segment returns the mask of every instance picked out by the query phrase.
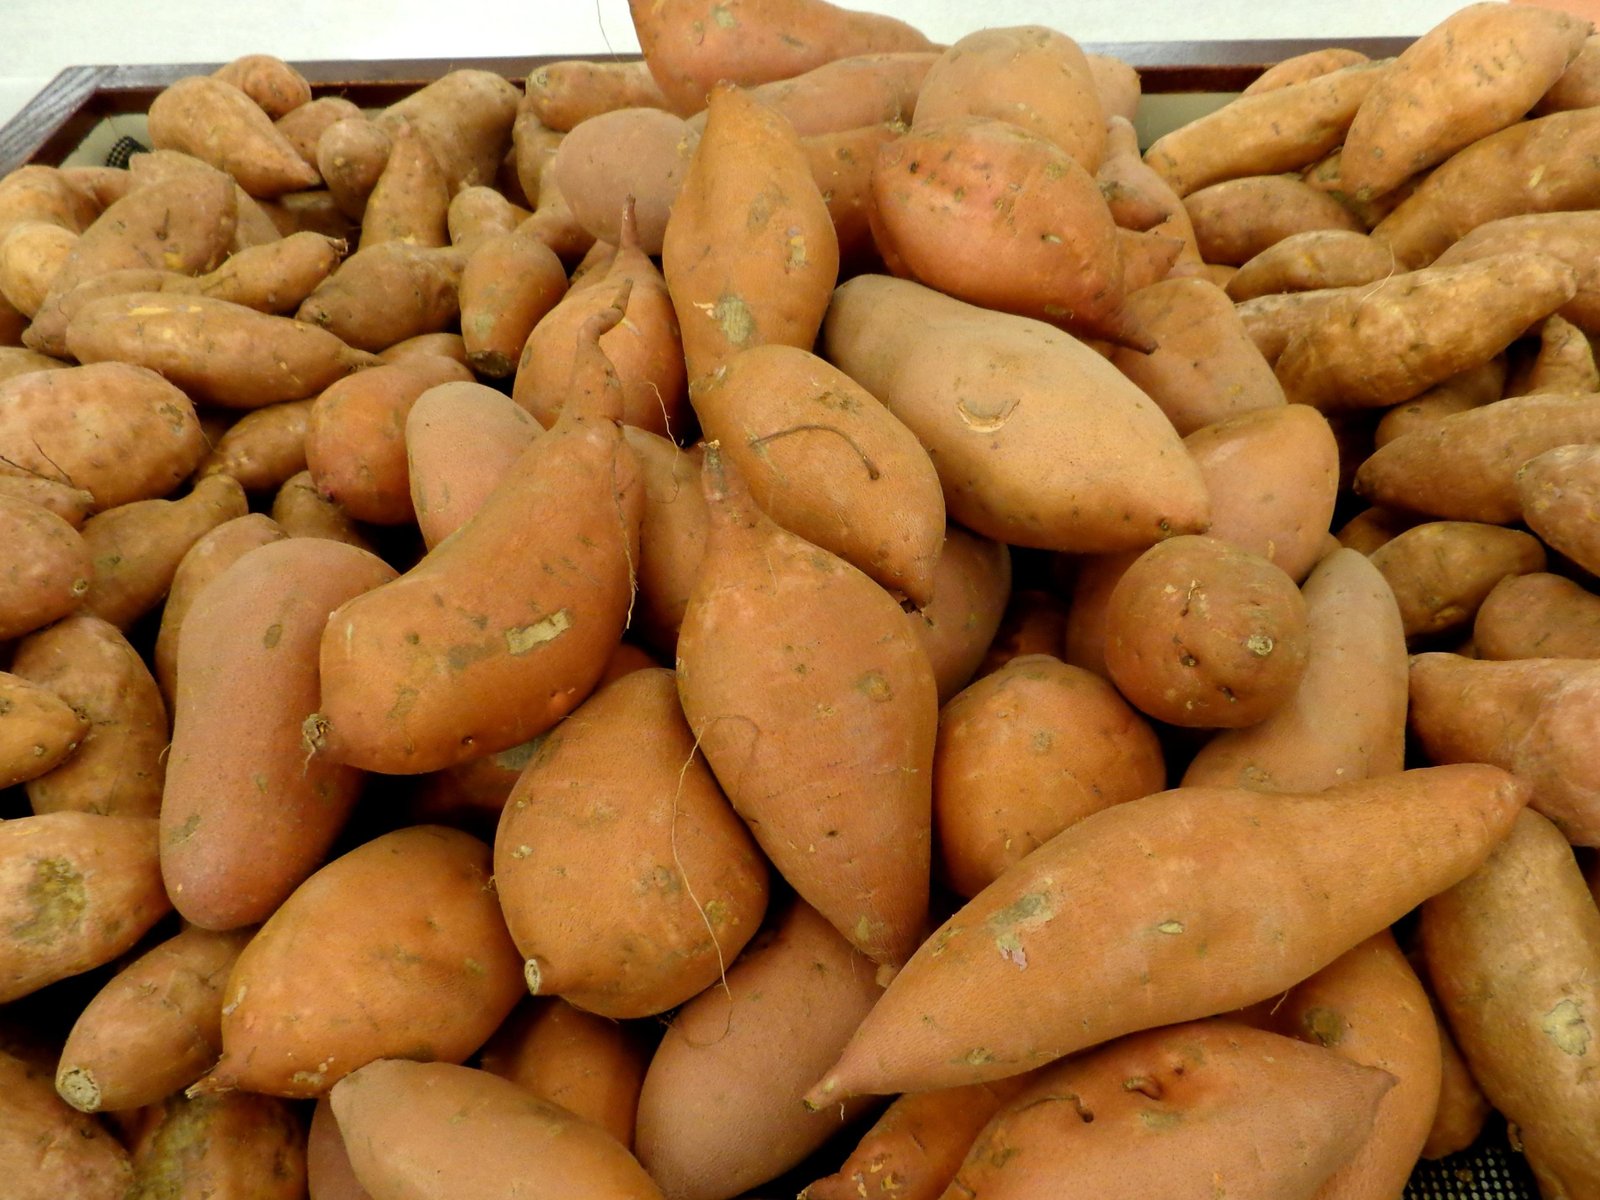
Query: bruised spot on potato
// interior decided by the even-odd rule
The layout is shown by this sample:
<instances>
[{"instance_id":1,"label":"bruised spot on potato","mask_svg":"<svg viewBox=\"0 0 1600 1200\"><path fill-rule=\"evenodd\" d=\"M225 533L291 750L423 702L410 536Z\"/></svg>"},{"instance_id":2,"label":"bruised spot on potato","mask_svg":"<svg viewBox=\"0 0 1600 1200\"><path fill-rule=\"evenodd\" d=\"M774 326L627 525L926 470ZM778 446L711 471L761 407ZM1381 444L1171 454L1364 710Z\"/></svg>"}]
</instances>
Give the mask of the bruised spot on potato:
<instances>
[{"instance_id":1,"label":"bruised spot on potato","mask_svg":"<svg viewBox=\"0 0 1600 1200\"><path fill-rule=\"evenodd\" d=\"M1336 1011L1323 1007L1316 1007L1307 1011L1301 1018L1301 1026L1324 1047L1334 1046L1342 1042L1345 1032L1345 1024Z\"/></svg>"},{"instance_id":2,"label":"bruised spot on potato","mask_svg":"<svg viewBox=\"0 0 1600 1200\"><path fill-rule=\"evenodd\" d=\"M262 645L267 649L274 649L280 642L283 630L281 623L274 623L267 628L262 640Z\"/></svg>"},{"instance_id":3,"label":"bruised spot on potato","mask_svg":"<svg viewBox=\"0 0 1600 1200\"><path fill-rule=\"evenodd\" d=\"M1162 922L1155 927L1158 932L1168 935L1178 935L1185 932L1185 927L1183 923L1174 919Z\"/></svg>"},{"instance_id":4,"label":"bruised spot on potato","mask_svg":"<svg viewBox=\"0 0 1600 1200\"><path fill-rule=\"evenodd\" d=\"M63 935L74 932L81 925L88 902L83 876L68 858L49 858L38 860L34 865L34 876L27 885L26 900L32 913L26 920L12 927L11 935L18 940L34 942L50 942Z\"/></svg>"},{"instance_id":5,"label":"bruised spot on potato","mask_svg":"<svg viewBox=\"0 0 1600 1200\"><path fill-rule=\"evenodd\" d=\"M981 1066L993 1063L997 1060L993 1053L984 1048L978 1047L969 1051L964 1055L954 1060L955 1063L970 1066Z\"/></svg>"},{"instance_id":6,"label":"bruised spot on potato","mask_svg":"<svg viewBox=\"0 0 1600 1200\"><path fill-rule=\"evenodd\" d=\"M755 318L747 303L737 295L729 293L719 297L712 309L711 315L724 336L732 345L742 347L748 344L756 332Z\"/></svg>"},{"instance_id":7,"label":"bruised spot on potato","mask_svg":"<svg viewBox=\"0 0 1600 1200\"><path fill-rule=\"evenodd\" d=\"M525 654L542 644L552 641L571 628L572 622L569 611L564 609L530 625L505 630L505 639L509 653L514 656Z\"/></svg>"},{"instance_id":8,"label":"bruised spot on potato","mask_svg":"<svg viewBox=\"0 0 1600 1200\"><path fill-rule=\"evenodd\" d=\"M894 698L892 687L882 674L876 671L869 671L858 679L855 684L856 690L871 700L878 702L887 702Z\"/></svg>"},{"instance_id":9,"label":"bruised spot on potato","mask_svg":"<svg viewBox=\"0 0 1600 1200\"><path fill-rule=\"evenodd\" d=\"M1587 1051L1591 1038L1589 1027L1580 1007L1574 1000L1569 998L1561 1001L1546 1015L1542 1023L1542 1029L1545 1035L1562 1053L1572 1056L1583 1056Z\"/></svg>"},{"instance_id":10,"label":"bruised spot on potato","mask_svg":"<svg viewBox=\"0 0 1600 1200\"><path fill-rule=\"evenodd\" d=\"M1181 1113L1169 1110L1142 1110L1139 1115L1141 1121L1147 1129L1158 1130L1167 1130L1175 1128L1183 1122Z\"/></svg>"}]
</instances>

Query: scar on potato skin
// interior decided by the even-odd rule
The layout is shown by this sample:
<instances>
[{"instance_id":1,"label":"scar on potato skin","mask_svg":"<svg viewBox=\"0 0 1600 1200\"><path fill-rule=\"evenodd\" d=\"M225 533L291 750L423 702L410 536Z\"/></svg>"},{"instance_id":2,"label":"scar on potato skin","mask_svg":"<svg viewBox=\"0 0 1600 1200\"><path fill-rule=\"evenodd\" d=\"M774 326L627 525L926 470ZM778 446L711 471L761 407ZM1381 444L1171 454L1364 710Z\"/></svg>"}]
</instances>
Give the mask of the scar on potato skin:
<instances>
[{"instance_id":1,"label":"scar on potato skin","mask_svg":"<svg viewBox=\"0 0 1600 1200\"><path fill-rule=\"evenodd\" d=\"M27 919L11 928L11 934L16 939L33 942L49 942L61 935L73 932L81 925L88 902L83 876L68 857L38 859L34 865L34 876L27 885L26 900L32 911Z\"/></svg>"}]
</instances>

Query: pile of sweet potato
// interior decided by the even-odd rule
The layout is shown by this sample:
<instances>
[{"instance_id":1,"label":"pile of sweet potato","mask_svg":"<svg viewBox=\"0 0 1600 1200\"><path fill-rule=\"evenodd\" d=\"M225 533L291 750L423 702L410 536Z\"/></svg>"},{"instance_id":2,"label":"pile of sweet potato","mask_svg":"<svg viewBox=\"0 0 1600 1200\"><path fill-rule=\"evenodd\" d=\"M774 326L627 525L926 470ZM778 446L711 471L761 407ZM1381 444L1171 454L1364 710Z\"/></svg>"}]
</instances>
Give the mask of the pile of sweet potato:
<instances>
[{"instance_id":1,"label":"pile of sweet potato","mask_svg":"<svg viewBox=\"0 0 1600 1200\"><path fill-rule=\"evenodd\" d=\"M163 91L130 169L27 166L0 180L0 1190L31 1197L729 1199L801 1169L809 1200L1031 1200L1039 1196L1394 1200L1417 1161L1467 1148L1498 1109L1549 1200L1600 1197L1600 759L1600 37L1547 8L1472 4L1386 62L1329 49L1278 64L1227 105L1138 149L1138 74L1043 26L982 30L942 48L899 21L807 0L635 0L644 62L542 65L522 83L461 69L378 113L313 91L289 64L255 55Z\"/></svg>"}]
</instances>

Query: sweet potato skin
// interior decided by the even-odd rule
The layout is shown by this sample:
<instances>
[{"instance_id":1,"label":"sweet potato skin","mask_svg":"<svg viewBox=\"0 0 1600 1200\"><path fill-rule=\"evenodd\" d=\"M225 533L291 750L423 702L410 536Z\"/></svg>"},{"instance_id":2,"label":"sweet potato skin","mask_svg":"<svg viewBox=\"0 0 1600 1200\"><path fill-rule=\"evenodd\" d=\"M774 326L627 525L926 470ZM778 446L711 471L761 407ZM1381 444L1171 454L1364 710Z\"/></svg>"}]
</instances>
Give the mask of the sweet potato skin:
<instances>
[{"instance_id":1,"label":"sweet potato skin","mask_svg":"<svg viewBox=\"0 0 1600 1200\"><path fill-rule=\"evenodd\" d=\"M1407 638L1432 635L1469 627L1486 596L1505 576L1545 571L1546 554L1536 538L1521 531L1472 522L1434 521L1405 530L1371 552L1370 558L1394 591Z\"/></svg>"},{"instance_id":2,"label":"sweet potato skin","mask_svg":"<svg viewBox=\"0 0 1600 1200\"><path fill-rule=\"evenodd\" d=\"M1479 608L1473 629L1473 644L1478 657L1488 659L1554 658L1600 658L1600 598L1568 579L1547 572L1508 576L1497 584Z\"/></svg>"},{"instance_id":3,"label":"sweet potato skin","mask_svg":"<svg viewBox=\"0 0 1600 1200\"><path fill-rule=\"evenodd\" d=\"M132 1175L127 1152L95 1119L73 1111L51 1090L48 1073L11 1054L0 1050L0 1162L6 1163L12 1175L6 1187L15 1200L52 1200L65 1195L88 1200L124 1200Z\"/></svg>"},{"instance_id":4,"label":"sweet potato skin","mask_svg":"<svg viewBox=\"0 0 1600 1200\"><path fill-rule=\"evenodd\" d=\"M0 712L6 719L0 730L0 788L7 788L49 772L76 750L89 727L87 719L76 712L62 699L49 690L8 672L0 672Z\"/></svg>"},{"instance_id":5,"label":"sweet potato skin","mask_svg":"<svg viewBox=\"0 0 1600 1200\"><path fill-rule=\"evenodd\" d=\"M223 78L193 75L170 85L150 103L151 141L155 149L176 149L193 155L233 176L249 195L266 198L317 186L319 177L272 124L272 118L242 90Z\"/></svg>"},{"instance_id":6,"label":"sweet potato skin","mask_svg":"<svg viewBox=\"0 0 1600 1200\"><path fill-rule=\"evenodd\" d=\"M62 517L26 500L0 496L0 542L8 547L7 559L0 571L0 641L20 637L78 609L91 589L95 575L91 551L81 536Z\"/></svg>"}]
</instances>

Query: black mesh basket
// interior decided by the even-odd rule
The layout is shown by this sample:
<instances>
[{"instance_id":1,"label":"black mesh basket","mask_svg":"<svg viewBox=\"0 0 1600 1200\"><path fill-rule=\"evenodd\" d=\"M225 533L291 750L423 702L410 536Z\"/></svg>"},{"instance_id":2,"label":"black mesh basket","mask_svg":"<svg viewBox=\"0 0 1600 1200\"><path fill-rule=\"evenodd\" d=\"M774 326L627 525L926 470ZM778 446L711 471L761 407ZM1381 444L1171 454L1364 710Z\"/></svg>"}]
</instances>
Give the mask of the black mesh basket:
<instances>
[{"instance_id":1,"label":"black mesh basket","mask_svg":"<svg viewBox=\"0 0 1600 1200\"><path fill-rule=\"evenodd\" d=\"M1538 1189L1522 1155L1510 1147L1503 1125L1495 1125L1488 1128L1476 1144L1466 1151L1434 1162L1421 1162L1413 1174L1404 1195L1404 1200L1539 1200Z\"/></svg>"}]
</instances>

